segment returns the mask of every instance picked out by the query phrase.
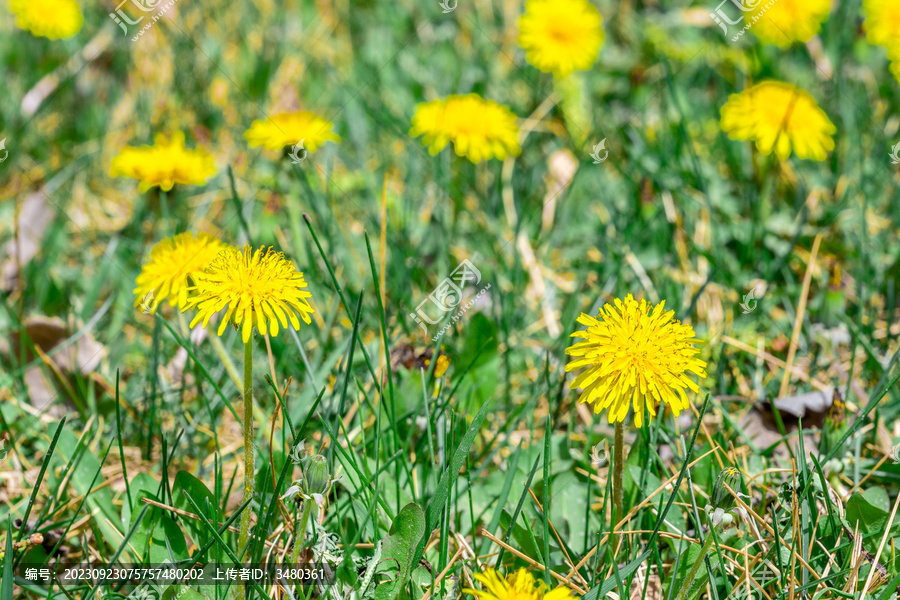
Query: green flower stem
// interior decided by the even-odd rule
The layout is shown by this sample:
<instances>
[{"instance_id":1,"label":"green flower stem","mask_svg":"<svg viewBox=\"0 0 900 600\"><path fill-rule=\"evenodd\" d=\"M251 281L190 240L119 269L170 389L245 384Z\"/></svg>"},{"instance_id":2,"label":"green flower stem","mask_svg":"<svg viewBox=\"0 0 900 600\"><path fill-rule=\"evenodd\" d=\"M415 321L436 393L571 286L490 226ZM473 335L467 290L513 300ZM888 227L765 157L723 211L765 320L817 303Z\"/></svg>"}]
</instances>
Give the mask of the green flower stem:
<instances>
[{"instance_id":1,"label":"green flower stem","mask_svg":"<svg viewBox=\"0 0 900 600\"><path fill-rule=\"evenodd\" d=\"M688 573L686 578L683 583L678 595L677 600L686 600L691 586L700 568L704 563L705 557L711 546L715 536L715 527L713 526L710 530L709 534L703 544L700 551L699 555Z\"/></svg>"},{"instance_id":2,"label":"green flower stem","mask_svg":"<svg viewBox=\"0 0 900 600\"><path fill-rule=\"evenodd\" d=\"M170 216L168 206L168 201L167 194L168 193L159 188L159 198L163 228L167 237L171 235L171 229Z\"/></svg>"},{"instance_id":3,"label":"green flower stem","mask_svg":"<svg viewBox=\"0 0 900 600\"><path fill-rule=\"evenodd\" d=\"M615 427L613 478L613 495L615 512L613 518L613 531L616 525L623 517L623 486L622 486L624 462L624 422L616 420Z\"/></svg>"},{"instance_id":4,"label":"green flower stem","mask_svg":"<svg viewBox=\"0 0 900 600\"><path fill-rule=\"evenodd\" d=\"M254 465L253 405L252 390L252 337L245 345L244 360L243 411L244 457L244 470L243 501L245 502L253 497L255 472ZM249 539L252 511L249 504L242 514L239 541L239 552L243 553Z\"/></svg>"}]
</instances>

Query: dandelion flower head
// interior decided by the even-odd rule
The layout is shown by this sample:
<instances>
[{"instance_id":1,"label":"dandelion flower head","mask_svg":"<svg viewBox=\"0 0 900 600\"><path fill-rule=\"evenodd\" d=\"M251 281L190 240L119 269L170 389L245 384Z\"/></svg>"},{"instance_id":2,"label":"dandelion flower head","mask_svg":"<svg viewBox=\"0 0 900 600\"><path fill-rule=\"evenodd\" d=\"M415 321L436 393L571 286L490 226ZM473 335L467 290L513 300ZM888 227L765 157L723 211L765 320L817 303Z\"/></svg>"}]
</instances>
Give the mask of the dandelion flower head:
<instances>
[{"instance_id":1,"label":"dandelion flower head","mask_svg":"<svg viewBox=\"0 0 900 600\"><path fill-rule=\"evenodd\" d=\"M520 17L518 42L526 52L526 60L540 70L553 73L557 77L566 77L575 70L589 70L595 62L605 37L602 27L602 17L597 9L587 0L528 0L525 5L525 13Z\"/></svg>"},{"instance_id":2,"label":"dandelion flower head","mask_svg":"<svg viewBox=\"0 0 900 600\"><path fill-rule=\"evenodd\" d=\"M867 38L870 43L892 49L900 49L900 4L895 0L864 0L862 8L865 19L864 24Z\"/></svg>"},{"instance_id":3,"label":"dandelion flower head","mask_svg":"<svg viewBox=\"0 0 900 600\"><path fill-rule=\"evenodd\" d=\"M752 32L764 43L775 45L785 49L795 42L805 43L818 33L823 22L827 20L831 9L831 0L777 0L772 6L759 0L755 8L746 14L747 23L753 22Z\"/></svg>"},{"instance_id":4,"label":"dandelion flower head","mask_svg":"<svg viewBox=\"0 0 900 600\"><path fill-rule=\"evenodd\" d=\"M216 171L212 156L204 149L185 149L185 135L181 132L176 132L170 140L162 134L155 135L154 145L137 147L126 146L112 161L110 176L125 176L140 180L139 191L144 192L157 185L164 191L170 191L176 183L188 185L203 185Z\"/></svg>"},{"instance_id":5,"label":"dandelion flower head","mask_svg":"<svg viewBox=\"0 0 900 600\"><path fill-rule=\"evenodd\" d=\"M16 16L16 26L38 37L44 37L52 40L66 38L73 36L81 30L83 23L83 16L78 3L74 0L10 0L9 10Z\"/></svg>"},{"instance_id":6,"label":"dandelion flower head","mask_svg":"<svg viewBox=\"0 0 900 600\"><path fill-rule=\"evenodd\" d=\"M895 78L900 82L900 4L894 0L863 0L863 13L865 17L864 25L868 41L873 44L885 47L888 51L888 56L891 61L890 69Z\"/></svg>"},{"instance_id":7,"label":"dandelion flower head","mask_svg":"<svg viewBox=\"0 0 900 600\"><path fill-rule=\"evenodd\" d=\"M482 590L464 589L465 593L475 596L479 600L564 600L573 597L571 591L562 585L551 591L544 581L535 579L532 574L522 568L504 579L496 570L488 568L484 573L475 573L473 578L481 584Z\"/></svg>"},{"instance_id":8,"label":"dandelion flower head","mask_svg":"<svg viewBox=\"0 0 900 600\"><path fill-rule=\"evenodd\" d=\"M250 128L245 132L244 137L252 147L262 146L269 150L276 151L303 142L303 149L313 153L322 145L330 141L336 142L340 141L340 137L332 131L332 122L328 121L309 111L300 111L288 113L280 113L266 119L253 121Z\"/></svg>"},{"instance_id":9,"label":"dandelion flower head","mask_svg":"<svg viewBox=\"0 0 900 600\"><path fill-rule=\"evenodd\" d=\"M827 153L835 148L832 136L838 131L835 126L809 93L792 85L776 81L765 81L737 94L732 94L721 110L721 127L732 140L753 140L761 153L768 155L774 151L780 159L787 160L792 150L799 158L820 161L825 160Z\"/></svg>"},{"instance_id":10,"label":"dandelion flower head","mask_svg":"<svg viewBox=\"0 0 900 600\"><path fill-rule=\"evenodd\" d=\"M195 277L195 284L189 291L187 308L197 308L197 313L190 325L194 327L200 321L206 327L212 315L223 309L227 309L217 331L220 337L229 321L241 330L243 342L247 343L250 339L254 325L262 334L276 336L279 330L279 322L285 330L289 323L298 332L300 327L297 315L307 324L311 323L310 315L315 311L309 303L310 294L303 276L283 254L264 247L252 250L248 244L241 248L230 246L224 248L212 261L204 271Z\"/></svg>"},{"instance_id":11,"label":"dandelion flower head","mask_svg":"<svg viewBox=\"0 0 900 600\"><path fill-rule=\"evenodd\" d=\"M410 134L414 137L423 136L422 140L433 156L451 142L457 155L466 158L474 163L495 158L503 160L510 155L518 155L520 150L518 142L519 129L516 123L516 116L508 107L482 98L476 94L452 95L444 99L419 104L412 119Z\"/></svg>"},{"instance_id":12,"label":"dandelion flower head","mask_svg":"<svg viewBox=\"0 0 900 600\"><path fill-rule=\"evenodd\" d=\"M683 324L673 318L675 311L665 311L664 301L652 308L646 300L636 301L630 293L624 300L619 299L603 307L596 318L582 313L577 322L587 327L570 335L581 340L565 350L572 358L565 368L567 372L585 368L571 383L571 389L583 388L578 402L593 404L596 413L609 408L608 422L624 422L630 409L634 410L635 425L641 426L645 404L651 416L656 416L656 406L663 402L671 406L675 415L690 405L685 390L698 392L699 388L689 374L704 378L706 363L695 356L700 350L692 345L698 342L691 326Z\"/></svg>"},{"instance_id":13,"label":"dandelion flower head","mask_svg":"<svg viewBox=\"0 0 900 600\"><path fill-rule=\"evenodd\" d=\"M149 260L143 265L134 290L136 297L135 306L145 305L150 314L154 313L159 303L167 299L170 305L182 309L186 306L188 298L188 289L194 276L204 270L225 245L216 238L206 233L199 233L196 237L191 233L182 233L170 238L166 238L154 245L150 252Z\"/></svg>"}]
</instances>

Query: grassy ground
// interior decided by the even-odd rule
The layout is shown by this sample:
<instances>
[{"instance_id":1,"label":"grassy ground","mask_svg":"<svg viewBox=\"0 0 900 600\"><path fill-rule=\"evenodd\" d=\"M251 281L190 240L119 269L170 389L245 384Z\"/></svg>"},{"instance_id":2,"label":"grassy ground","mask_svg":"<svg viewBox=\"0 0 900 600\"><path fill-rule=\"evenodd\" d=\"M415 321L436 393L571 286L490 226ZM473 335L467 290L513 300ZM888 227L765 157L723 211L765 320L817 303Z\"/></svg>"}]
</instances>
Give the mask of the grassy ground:
<instances>
[{"instance_id":1,"label":"grassy ground","mask_svg":"<svg viewBox=\"0 0 900 600\"><path fill-rule=\"evenodd\" d=\"M607 37L595 68L561 84L527 64L514 36L520 1L466 2L445 14L437 2L182 2L133 44L107 16L114 6L85 3L82 32L59 42L18 31L8 11L0 18L0 134L10 155L0 166L4 290L0 298L0 520L6 552L0 598L230 597L221 589L27 582L20 567L45 563L290 560L303 507L281 497L301 471L292 452L320 453L334 482L324 507L312 511L301 559L327 564L337 575L333 587L248 586L250 597L455 598L488 566L509 574L521 567L584 598L675 598L691 566L700 565L689 598L855 598L872 579L871 598L896 598L900 567L893 540L900 474L891 452L896 441L900 203L889 150L898 136L900 102L883 50L866 44L857 0L837 3L815 42L780 49L745 38L734 44L703 18L714 7L676 2L599 2ZM219 353L167 305L151 316L134 308L135 279L153 243L183 231L207 231L232 244L272 245L297 263L309 283L316 312L311 326L254 341L256 496L242 504L241 334L227 329ZM628 293L665 304L696 330L709 371L689 411L676 418L667 410L643 428L626 427L625 518L613 537L608 457L614 430L568 389L564 352L578 317ZM836 147L824 162L774 159L723 134L718 112L729 96L766 77L789 81L809 91L837 126ZM408 132L416 103L471 90L512 108L523 126L521 156L472 165L447 149L433 157ZM214 156L218 174L205 185L140 193L134 180L109 177L110 162L123 146L179 130ZM303 106L332 120L343 141L325 146L300 164L248 147L242 136L252 120ZM465 259L481 276L462 297L472 305L458 321L422 329L409 314ZM702 543L711 536L705 511L720 469L738 466L745 518L719 531L705 560L698 563ZM241 560L236 529L242 511L252 510L256 541ZM609 155L597 165L589 154L602 139Z\"/></svg>"}]
</instances>

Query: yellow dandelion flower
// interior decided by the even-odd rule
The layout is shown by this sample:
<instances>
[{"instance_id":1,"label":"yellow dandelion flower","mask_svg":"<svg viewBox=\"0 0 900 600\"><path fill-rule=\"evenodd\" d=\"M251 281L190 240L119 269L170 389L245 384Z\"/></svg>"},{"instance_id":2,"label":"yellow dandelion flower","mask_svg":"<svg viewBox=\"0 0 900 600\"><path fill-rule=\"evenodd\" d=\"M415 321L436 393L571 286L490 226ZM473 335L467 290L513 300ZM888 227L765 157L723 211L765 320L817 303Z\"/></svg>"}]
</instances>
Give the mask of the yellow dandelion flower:
<instances>
[{"instance_id":1,"label":"yellow dandelion flower","mask_svg":"<svg viewBox=\"0 0 900 600\"><path fill-rule=\"evenodd\" d=\"M422 142L429 148L430 154L436 155L451 141L457 155L476 163L494 158L503 160L509 155L517 155L520 151L518 140L519 129L516 123L516 116L508 107L482 98L476 94L452 95L443 100L437 100L417 105L410 132L413 137L423 136Z\"/></svg>"},{"instance_id":2,"label":"yellow dandelion flower","mask_svg":"<svg viewBox=\"0 0 900 600\"><path fill-rule=\"evenodd\" d=\"M780 159L787 160L792 150L800 159L825 160L826 153L834 149L833 135L838 131L810 94L790 84L774 81L766 81L737 94L732 94L721 110L721 128L734 140L753 140L761 153L768 155L774 151Z\"/></svg>"},{"instance_id":3,"label":"yellow dandelion flower","mask_svg":"<svg viewBox=\"0 0 900 600\"><path fill-rule=\"evenodd\" d=\"M483 573L474 574L474 579L481 583L482 590L464 589L465 593L475 596L479 600L563 600L574 597L570 590L562 585L551 591L543 580L535 580L532 574L523 568L504 579L495 569L489 568Z\"/></svg>"},{"instance_id":4,"label":"yellow dandelion flower","mask_svg":"<svg viewBox=\"0 0 900 600\"><path fill-rule=\"evenodd\" d=\"M315 152L319 147L329 141L340 142L340 137L332 131L332 122L326 120L309 111L277 114L265 120L254 120L250 128L245 132L244 137L252 147L262 146L270 150L279 150L302 142L304 149L310 152Z\"/></svg>"},{"instance_id":5,"label":"yellow dandelion flower","mask_svg":"<svg viewBox=\"0 0 900 600\"><path fill-rule=\"evenodd\" d=\"M526 52L526 60L542 72L551 72L557 77L564 77L576 70L589 70L596 61L605 36L602 26L602 17L597 9L587 0L528 0L525 5L525 12L519 19L518 43Z\"/></svg>"},{"instance_id":6,"label":"yellow dandelion flower","mask_svg":"<svg viewBox=\"0 0 900 600\"><path fill-rule=\"evenodd\" d=\"M181 132L176 132L170 142L165 135L157 134L154 140L154 145L137 147L126 146L112 161L110 175L114 177L121 176L140 179L139 191L144 192L155 186L159 186L164 191L170 191L176 183L190 185L203 185L216 171L212 156L202 148L191 150L185 148L185 135Z\"/></svg>"},{"instance_id":7,"label":"yellow dandelion flower","mask_svg":"<svg viewBox=\"0 0 900 600\"><path fill-rule=\"evenodd\" d=\"M794 42L806 42L818 33L823 22L827 20L831 9L831 0L777 0L771 5L761 3L746 15L747 23L753 23L752 31L763 43L776 45L781 48L789 47Z\"/></svg>"},{"instance_id":8,"label":"yellow dandelion flower","mask_svg":"<svg viewBox=\"0 0 900 600\"><path fill-rule=\"evenodd\" d=\"M900 45L900 3L895 0L864 0L862 8L865 19L864 26L868 40L871 44L885 47L891 49Z\"/></svg>"},{"instance_id":9,"label":"yellow dandelion flower","mask_svg":"<svg viewBox=\"0 0 900 600\"><path fill-rule=\"evenodd\" d=\"M71 37L79 32L83 24L83 16L78 3L74 0L10 0L10 10L16 17L16 25L21 29L29 32L35 36L51 39L59 39Z\"/></svg>"},{"instance_id":10,"label":"yellow dandelion flower","mask_svg":"<svg viewBox=\"0 0 900 600\"><path fill-rule=\"evenodd\" d=\"M586 367L587 369L573 380L570 387L583 389L579 402L594 403L594 411L598 413L608 408L608 422L624 422L630 407L634 409L635 425L641 427L645 403L651 416L656 416L656 407L661 401L671 406L676 416L690 405L684 390L699 391L699 386L688 376L689 372L704 379L706 363L695 356L700 350L692 345L697 342L692 327L673 319L674 311L664 311L665 301L652 308L645 300L637 301L629 294L624 301L616 298L614 305L606 304L596 318L582 313L577 322L588 327L571 335L584 340L566 349L566 354L575 357L564 367L567 372Z\"/></svg>"},{"instance_id":11,"label":"yellow dandelion flower","mask_svg":"<svg viewBox=\"0 0 900 600\"><path fill-rule=\"evenodd\" d=\"M249 342L254 325L263 334L278 335L279 323L286 329L289 322L297 332L300 327L296 312L306 324L311 323L310 314L315 312L309 303L310 293L304 290L307 286L303 276L283 254L264 247L252 251L248 244L241 248L229 246L223 249L203 272L193 277L196 283L189 291L187 308L197 308L197 313L189 326L194 327L201 319L205 328L213 314L227 307L227 311L219 326L217 333L221 337L229 321L241 328L243 343Z\"/></svg>"},{"instance_id":12,"label":"yellow dandelion flower","mask_svg":"<svg viewBox=\"0 0 900 600\"><path fill-rule=\"evenodd\" d=\"M183 310L187 304L189 287L196 275L204 270L209 263L218 255L224 244L216 238L206 233L199 233L196 237L191 233L183 233L160 241L151 249L149 260L143 265L134 290L136 297L135 306L143 306L150 315L155 312L159 303L167 299L170 305Z\"/></svg>"}]
</instances>

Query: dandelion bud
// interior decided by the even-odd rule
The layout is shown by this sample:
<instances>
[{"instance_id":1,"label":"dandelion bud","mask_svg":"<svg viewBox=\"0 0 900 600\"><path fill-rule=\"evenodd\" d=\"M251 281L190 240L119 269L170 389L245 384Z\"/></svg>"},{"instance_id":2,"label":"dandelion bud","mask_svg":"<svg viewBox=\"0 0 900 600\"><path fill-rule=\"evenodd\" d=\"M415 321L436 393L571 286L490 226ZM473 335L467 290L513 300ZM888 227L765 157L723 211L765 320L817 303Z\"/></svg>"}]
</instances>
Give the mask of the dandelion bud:
<instances>
[{"instance_id":1,"label":"dandelion bud","mask_svg":"<svg viewBox=\"0 0 900 600\"><path fill-rule=\"evenodd\" d=\"M330 488L331 481L326 458L321 455L313 455L308 457L303 470L304 474L302 485L303 493L310 497L317 494L322 495L327 494Z\"/></svg>"},{"instance_id":2,"label":"dandelion bud","mask_svg":"<svg viewBox=\"0 0 900 600\"><path fill-rule=\"evenodd\" d=\"M732 508L734 504L734 499L731 493L726 489L725 484L734 491L740 480L740 471L734 467L727 467L718 474L710 501L711 506L715 509L721 509L726 511Z\"/></svg>"}]
</instances>

